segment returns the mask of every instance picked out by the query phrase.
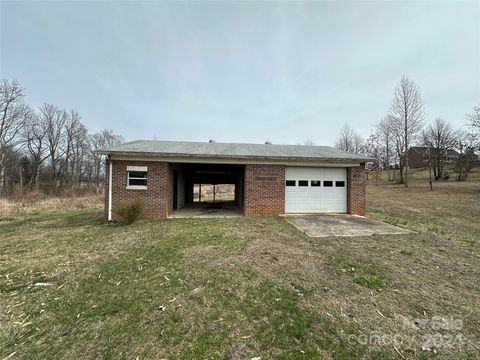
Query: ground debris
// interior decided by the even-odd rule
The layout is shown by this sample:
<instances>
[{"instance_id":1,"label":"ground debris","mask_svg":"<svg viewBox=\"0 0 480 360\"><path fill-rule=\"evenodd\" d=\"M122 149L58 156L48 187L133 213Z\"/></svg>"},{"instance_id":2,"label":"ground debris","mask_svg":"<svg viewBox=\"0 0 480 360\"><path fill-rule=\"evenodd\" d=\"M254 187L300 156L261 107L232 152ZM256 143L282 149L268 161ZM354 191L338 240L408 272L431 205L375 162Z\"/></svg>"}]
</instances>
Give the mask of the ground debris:
<instances>
[{"instance_id":1,"label":"ground debris","mask_svg":"<svg viewBox=\"0 0 480 360\"><path fill-rule=\"evenodd\" d=\"M397 352L402 359L405 359L404 355L401 353L395 345L393 345L394 350Z\"/></svg>"},{"instance_id":2,"label":"ground debris","mask_svg":"<svg viewBox=\"0 0 480 360\"><path fill-rule=\"evenodd\" d=\"M3 359L3 360L7 360L13 357L16 353L16 351L13 352L4 358Z\"/></svg>"}]
</instances>

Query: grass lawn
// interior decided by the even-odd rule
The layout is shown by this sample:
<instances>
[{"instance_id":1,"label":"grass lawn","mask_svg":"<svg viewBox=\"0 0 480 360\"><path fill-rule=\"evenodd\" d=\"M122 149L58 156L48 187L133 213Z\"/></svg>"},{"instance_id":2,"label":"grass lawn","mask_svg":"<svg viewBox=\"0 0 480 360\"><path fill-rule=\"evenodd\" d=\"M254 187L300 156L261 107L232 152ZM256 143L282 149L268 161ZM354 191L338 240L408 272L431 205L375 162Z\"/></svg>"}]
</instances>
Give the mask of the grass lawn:
<instances>
[{"instance_id":1,"label":"grass lawn","mask_svg":"<svg viewBox=\"0 0 480 360\"><path fill-rule=\"evenodd\" d=\"M104 224L100 204L56 211L26 211L3 216L0 221L0 358L47 359L163 359L350 359L367 358L470 359L480 358L480 181L436 183L435 192L428 192L426 181L413 181L409 190L397 185L368 186L368 212L371 217L414 230L417 234L405 235L310 239L279 217L212 219L172 219L140 222L130 226Z\"/></svg>"}]
</instances>

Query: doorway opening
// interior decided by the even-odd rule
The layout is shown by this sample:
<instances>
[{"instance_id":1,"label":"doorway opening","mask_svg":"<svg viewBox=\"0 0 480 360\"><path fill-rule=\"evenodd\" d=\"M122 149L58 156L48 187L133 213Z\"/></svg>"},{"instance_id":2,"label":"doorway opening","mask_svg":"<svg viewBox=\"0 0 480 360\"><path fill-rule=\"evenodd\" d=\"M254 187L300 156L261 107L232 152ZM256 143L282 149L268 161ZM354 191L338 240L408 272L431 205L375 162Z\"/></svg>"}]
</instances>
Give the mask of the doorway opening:
<instances>
[{"instance_id":1,"label":"doorway opening","mask_svg":"<svg viewBox=\"0 0 480 360\"><path fill-rule=\"evenodd\" d=\"M172 164L173 172L173 198L174 211L171 217L191 217L196 216L200 217L213 216L241 216L243 212L244 195L243 190L244 165L216 164Z\"/></svg>"}]
</instances>

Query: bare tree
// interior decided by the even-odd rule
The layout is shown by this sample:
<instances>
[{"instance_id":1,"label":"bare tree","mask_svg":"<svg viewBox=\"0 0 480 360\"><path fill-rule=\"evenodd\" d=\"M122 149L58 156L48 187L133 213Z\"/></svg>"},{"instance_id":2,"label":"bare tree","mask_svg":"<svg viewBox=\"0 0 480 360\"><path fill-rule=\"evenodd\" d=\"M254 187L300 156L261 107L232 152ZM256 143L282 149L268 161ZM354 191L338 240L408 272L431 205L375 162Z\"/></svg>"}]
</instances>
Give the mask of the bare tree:
<instances>
[{"instance_id":1,"label":"bare tree","mask_svg":"<svg viewBox=\"0 0 480 360\"><path fill-rule=\"evenodd\" d=\"M65 112L64 133L64 141L60 144L62 144L62 151L65 156L62 166L62 172L60 180L60 186L66 185L70 185L71 182L74 181L75 161L75 152L74 147L79 135L83 130L84 126L81 123L81 118L79 114L74 110L70 110L69 113Z\"/></svg>"},{"instance_id":2,"label":"bare tree","mask_svg":"<svg viewBox=\"0 0 480 360\"><path fill-rule=\"evenodd\" d=\"M80 189L85 179L89 186L94 178L98 192L100 185L100 179L102 175L102 158L93 150L125 142L121 136L114 134L112 130L105 130L97 134L90 135L87 128L82 124L80 115L74 109L68 112L50 104L43 104L35 113L24 101L24 90L17 81L13 80L0 79L0 195L5 193L6 185L14 185L23 188L23 184L28 180L31 189L39 191L42 179L51 179L51 191L56 194L59 187L63 189L67 187Z\"/></svg>"},{"instance_id":3,"label":"bare tree","mask_svg":"<svg viewBox=\"0 0 480 360\"><path fill-rule=\"evenodd\" d=\"M388 182L392 181L391 178L390 169L392 158L392 148L393 138L392 122L390 117L386 116L380 121L376 127L377 129L378 141L380 142L382 149L381 153L382 153L381 159L382 163L382 167L387 169Z\"/></svg>"},{"instance_id":4,"label":"bare tree","mask_svg":"<svg viewBox=\"0 0 480 360\"><path fill-rule=\"evenodd\" d=\"M475 149L477 140L475 134L469 131L466 131L462 129L460 129L456 131L456 148L459 152L461 154L465 153L469 148Z\"/></svg>"},{"instance_id":5,"label":"bare tree","mask_svg":"<svg viewBox=\"0 0 480 360\"><path fill-rule=\"evenodd\" d=\"M100 132L98 132L90 136L91 152L92 159L93 163L93 171L95 180L95 184L97 192L98 193L100 189L100 182L102 171L102 156L94 151L96 150L120 144L126 141L123 137L114 133L112 129L105 129Z\"/></svg>"},{"instance_id":6,"label":"bare tree","mask_svg":"<svg viewBox=\"0 0 480 360\"><path fill-rule=\"evenodd\" d=\"M401 142L403 153L403 180L405 187L408 187L408 170L409 166L407 152L412 143L418 136L423 126L425 116L423 104L420 91L413 81L409 80L404 74L399 84L395 89L390 113L392 117L396 135L399 139L399 145Z\"/></svg>"},{"instance_id":7,"label":"bare tree","mask_svg":"<svg viewBox=\"0 0 480 360\"><path fill-rule=\"evenodd\" d=\"M423 135L424 139L424 145L428 148L429 156L429 164L433 170L435 181L444 178L444 161L448 150L452 149L456 146L457 140L456 132L451 125L441 118L437 118L426 130Z\"/></svg>"},{"instance_id":8,"label":"bare tree","mask_svg":"<svg viewBox=\"0 0 480 360\"><path fill-rule=\"evenodd\" d=\"M468 174L472 169L474 165L478 158L475 153L473 147L467 147L466 149L460 156L455 163L455 169L458 174L457 181L466 181Z\"/></svg>"},{"instance_id":9,"label":"bare tree","mask_svg":"<svg viewBox=\"0 0 480 360\"><path fill-rule=\"evenodd\" d=\"M469 120L469 124L473 131L472 132L473 137L477 142L476 146L477 150L480 150L480 105L477 105L473 107L473 111L471 114L467 114L467 119Z\"/></svg>"},{"instance_id":10,"label":"bare tree","mask_svg":"<svg viewBox=\"0 0 480 360\"><path fill-rule=\"evenodd\" d=\"M473 106L473 111L471 114L467 114L467 118L468 118L470 122L470 126L477 128L480 132L480 105L477 105Z\"/></svg>"},{"instance_id":11,"label":"bare tree","mask_svg":"<svg viewBox=\"0 0 480 360\"><path fill-rule=\"evenodd\" d=\"M7 192L7 186L10 185L18 184L18 190L23 190L22 187L23 171L28 169L28 164L21 164L25 158L22 153L18 148L19 147L10 146L4 149L6 162L4 163L5 179L4 194L8 193Z\"/></svg>"},{"instance_id":12,"label":"bare tree","mask_svg":"<svg viewBox=\"0 0 480 360\"><path fill-rule=\"evenodd\" d=\"M379 136L377 133L373 132L368 138L365 144L365 149L366 155L371 157L375 159L371 164L369 170L374 172L373 173L376 187L378 185L378 181L380 178L380 172L381 150L381 145L379 140Z\"/></svg>"},{"instance_id":13,"label":"bare tree","mask_svg":"<svg viewBox=\"0 0 480 360\"><path fill-rule=\"evenodd\" d=\"M64 154L62 151L62 142L64 139L64 132L67 115L67 112L61 110L55 106L50 104L44 104L39 109L39 115L42 124L45 128L47 149L51 168L52 191L56 193L58 185L59 167L61 159Z\"/></svg>"},{"instance_id":14,"label":"bare tree","mask_svg":"<svg viewBox=\"0 0 480 360\"><path fill-rule=\"evenodd\" d=\"M404 139L402 130L395 126L394 120L392 123L392 137L394 146L396 161L395 160L396 167L398 164L399 174L399 182L403 184L404 178L404 160L407 156L404 156L404 150L405 146L404 143ZM395 178L395 173L394 176Z\"/></svg>"},{"instance_id":15,"label":"bare tree","mask_svg":"<svg viewBox=\"0 0 480 360\"><path fill-rule=\"evenodd\" d=\"M355 134L352 128L347 124L345 124L343 128L341 130L336 142L335 146L339 149L346 151L354 151L354 140Z\"/></svg>"},{"instance_id":16,"label":"bare tree","mask_svg":"<svg viewBox=\"0 0 480 360\"><path fill-rule=\"evenodd\" d=\"M34 113L27 121L21 132L21 137L30 156L31 156L33 164L32 175L30 181L30 187L36 191L39 191L40 182L39 179L41 166L49 156L46 152L46 126L43 126L39 117Z\"/></svg>"},{"instance_id":17,"label":"bare tree","mask_svg":"<svg viewBox=\"0 0 480 360\"><path fill-rule=\"evenodd\" d=\"M90 150L90 146L87 128L82 124L80 124L73 140L72 145L70 167L71 167L70 172L71 179L70 183L80 190L81 181L84 176L91 171Z\"/></svg>"},{"instance_id":18,"label":"bare tree","mask_svg":"<svg viewBox=\"0 0 480 360\"><path fill-rule=\"evenodd\" d=\"M359 154L365 154L365 142L363 138L346 123L343 128L342 128L338 137L335 144L335 147L342 150Z\"/></svg>"},{"instance_id":19,"label":"bare tree","mask_svg":"<svg viewBox=\"0 0 480 360\"><path fill-rule=\"evenodd\" d=\"M353 152L359 154L365 154L366 150L366 145L365 141L362 136L355 132L354 131L353 144Z\"/></svg>"},{"instance_id":20,"label":"bare tree","mask_svg":"<svg viewBox=\"0 0 480 360\"><path fill-rule=\"evenodd\" d=\"M4 189L6 180L5 167L10 153L9 149L13 148L18 140L17 135L22 127L25 120L30 112L30 108L24 103L24 90L21 86L18 81L14 80L10 81L6 79L2 79L0 82L0 163L0 195L4 194Z\"/></svg>"}]
</instances>

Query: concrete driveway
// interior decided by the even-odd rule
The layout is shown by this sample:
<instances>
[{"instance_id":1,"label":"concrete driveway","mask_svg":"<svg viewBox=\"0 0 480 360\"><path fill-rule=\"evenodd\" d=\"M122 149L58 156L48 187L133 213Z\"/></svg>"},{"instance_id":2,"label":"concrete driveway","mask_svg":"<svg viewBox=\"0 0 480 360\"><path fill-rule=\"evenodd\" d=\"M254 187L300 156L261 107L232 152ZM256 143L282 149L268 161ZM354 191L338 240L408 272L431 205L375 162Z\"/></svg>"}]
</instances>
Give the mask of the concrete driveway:
<instances>
[{"instance_id":1,"label":"concrete driveway","mask_svg":"<svg viewBox=\"0 0 480 360\"><path fill-rule=\"evenodd\" d=\"M289 215L285 217L287 221L311 237L346 236L368 236L376 234L407 234L412 233L408 230L378 221L363 217L343 214L333 215Z\"/></svg>"}]
</instances>

